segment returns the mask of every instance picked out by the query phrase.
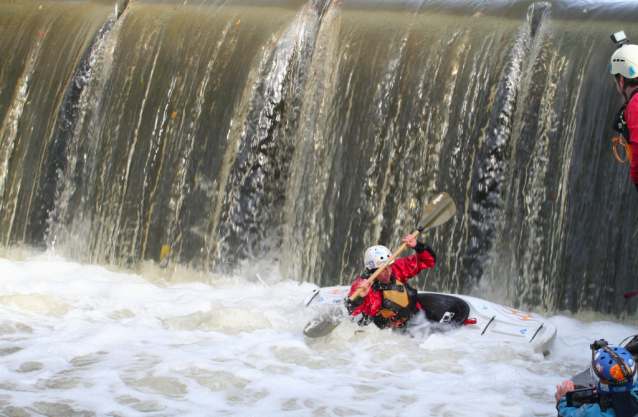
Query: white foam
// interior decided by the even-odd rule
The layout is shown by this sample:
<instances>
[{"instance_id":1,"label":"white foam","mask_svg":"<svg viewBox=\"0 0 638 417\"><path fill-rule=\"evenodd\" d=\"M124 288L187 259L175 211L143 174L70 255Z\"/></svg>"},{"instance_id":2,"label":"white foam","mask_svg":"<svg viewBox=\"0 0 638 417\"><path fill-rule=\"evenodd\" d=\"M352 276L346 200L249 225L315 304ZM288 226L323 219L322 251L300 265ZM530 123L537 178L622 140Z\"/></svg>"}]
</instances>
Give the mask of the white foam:
<instances>
[{"instance_id":1,"label":"white foam","mask_svg":"<svg viewBox=\"0 0 638 417\"><path fill-rule=\"evenodd\" d=\"M280 280L276 267L260 277L211 277L211 285L196 282L159 285L138 275L110 271L97 266L84 266L52 257L17 262L0 258L0 414L40 413L50 415L143 415L180 416L187 415L298 416L367 415L554 416L554 386L586 368L590 359L589 342L602 337L615 344L638 331L636 327L610 322L587 323L563 316L552 317L559 331L552 353L547 357L525 348L496 343L478 343L463 329L443 334L430 334L426 326L417 327L409 337L367 326L364 330L352 323L343 323L328 337L311 340L301 334L307 317L299 303L316 286Z\"/></svg>"}]
</instances>

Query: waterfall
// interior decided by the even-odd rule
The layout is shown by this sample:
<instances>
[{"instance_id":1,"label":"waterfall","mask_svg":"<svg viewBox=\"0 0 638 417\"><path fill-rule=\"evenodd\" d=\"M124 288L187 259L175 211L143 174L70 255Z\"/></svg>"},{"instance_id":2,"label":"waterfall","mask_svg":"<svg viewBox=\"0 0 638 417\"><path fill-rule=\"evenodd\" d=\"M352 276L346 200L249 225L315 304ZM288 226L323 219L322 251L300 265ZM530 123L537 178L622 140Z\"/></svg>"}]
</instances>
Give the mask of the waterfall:
<instances>
[{"instance_id":1,"label":"waterfall","mask_svg":"<svg viewBox=\"0 0 638 417\"><path fill-rule=\"evenodd\" d=\"M323 285L347 284L361 272L363 250L374 243L398 248L402 236L414 230L429 199L441 190L450 193L459 209L453 220L422 235L438 254L437 266L414 281L419 289L478 295L507 305L551 311L591 310L621 315L636 312L621 303L621 295L637 288L635 192L625 165L616 162L611 147L610 119L621 103L606 67L614 48L608 35L622 29L636 42L638 7L631 3L501 1L407 2L312 0L308 2L141 2L112 5L77 2L47 3L38 8L19 2L2 5L8 12L0 16L0 42L5 57L0 64L0 255L9 256L19 250L49 250L71 260L136 271L151 263L161 269L169 281L176 268L192 269L199 279L264 259L277 262L284 278Z\"/></svg>"}]
</instances>

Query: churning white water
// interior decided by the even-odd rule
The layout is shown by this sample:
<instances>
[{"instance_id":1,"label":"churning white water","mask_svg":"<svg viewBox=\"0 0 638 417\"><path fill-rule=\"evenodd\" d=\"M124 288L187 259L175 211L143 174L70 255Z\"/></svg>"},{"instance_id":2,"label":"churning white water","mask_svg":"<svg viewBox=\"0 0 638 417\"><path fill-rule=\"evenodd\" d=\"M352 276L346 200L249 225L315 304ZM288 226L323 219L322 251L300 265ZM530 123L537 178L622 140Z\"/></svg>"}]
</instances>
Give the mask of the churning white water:
<instances>
[{"instance_id":1,"label":"churning white water","mask_svg":"<svg viewBox=\"0 0 638 417\"><path fill-rule=\"evenodd\" d=\"M299 303L316 286L280 280L277 267L262 268L258 277L254 270L234 276L211 277L212 284L194 283L167 284L136 275L68 262L57 258L44 256L20 262L0 258L0 414L11 416L185 416L189 415L294 416L553 416L555 385L586 368L590 356L588 344L598 337L616 343L638 331L636 327L605 321L587 323L563 316L552 317L559 330L552 352L547 357L526 348L497 343L478 344L464 328L444 334L404 336L369 326L362 330L353 323L343 323L327 338L309 340L301 334L307 318Z\"/></svg>"}]
</instances>

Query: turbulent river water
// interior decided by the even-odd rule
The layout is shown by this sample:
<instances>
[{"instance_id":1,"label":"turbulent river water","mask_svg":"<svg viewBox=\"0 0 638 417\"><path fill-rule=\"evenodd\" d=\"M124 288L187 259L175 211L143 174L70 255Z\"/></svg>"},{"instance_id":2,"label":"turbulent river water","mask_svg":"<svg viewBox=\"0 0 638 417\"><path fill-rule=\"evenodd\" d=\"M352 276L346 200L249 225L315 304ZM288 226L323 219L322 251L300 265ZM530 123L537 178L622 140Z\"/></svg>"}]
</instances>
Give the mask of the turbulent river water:
<instances>
[{"instance_id":1,"label":"turbulent river water","mask_svg":"<svg viewBox=\"0 0 638 417\"><path fill-rule=\"evenodd\" d=\"M343 323L327 338L307 339L300 333L307 319L300 302L316 285L283 280L276 265L253 265L234 275L216 275L210 284L188 282L168 284L157 279L158 273L149 269L143 276L110 271L98 266L82 265L45 255L25 261L0 260L0 414L8 416L181 416L228 415L255 416L504 416L555 416L554 385L585 369L590 358L589 342L600 337L615 343L638 331L635 320L623 325L598 316L574 318L558 315L551 318L559 330L551 353L546 357L527 348L492 342L479 343L464 328L443 334L431 334L422 326L405 336L367 326L364 332L354 323Z\"/></svg>"}]
</instances>

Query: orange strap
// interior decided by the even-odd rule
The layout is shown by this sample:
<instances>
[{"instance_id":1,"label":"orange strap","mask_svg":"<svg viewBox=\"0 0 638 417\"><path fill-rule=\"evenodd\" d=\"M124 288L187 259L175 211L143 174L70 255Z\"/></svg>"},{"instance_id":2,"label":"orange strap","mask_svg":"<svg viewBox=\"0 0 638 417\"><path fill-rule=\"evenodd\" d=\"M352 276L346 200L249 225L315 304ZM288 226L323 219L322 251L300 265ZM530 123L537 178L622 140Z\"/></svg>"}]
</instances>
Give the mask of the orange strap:
<instances>
[{"instance_id":1,"label":"orange strap","mask_svg":"<svg viewBox=\"0 0 638 417\"><path fill-rule=\"evenodd\" d=\"M624 163L628 161L631 161L632 157L632 153L630 145L625 141L621 135L620 134L617 138L613 138L611 142L615 142L613 149L615 156L620 163ZM625 147L626 155L624 159L621 159L618 154L617 148L619 145Z\"/></svg>"}]
</instances>

